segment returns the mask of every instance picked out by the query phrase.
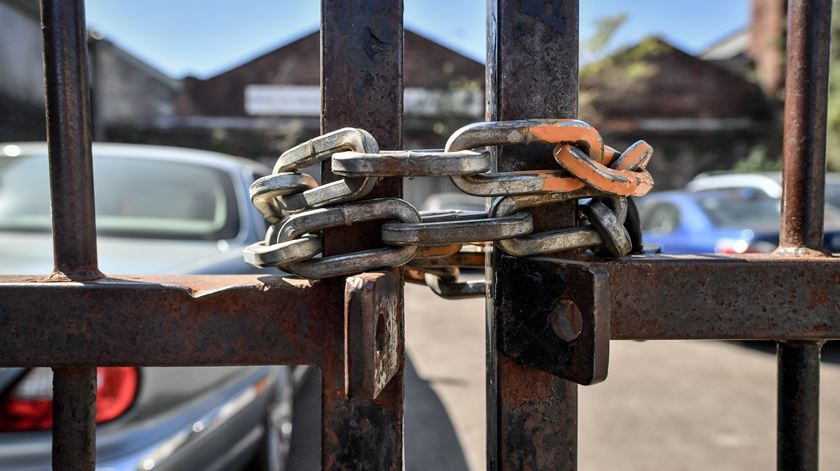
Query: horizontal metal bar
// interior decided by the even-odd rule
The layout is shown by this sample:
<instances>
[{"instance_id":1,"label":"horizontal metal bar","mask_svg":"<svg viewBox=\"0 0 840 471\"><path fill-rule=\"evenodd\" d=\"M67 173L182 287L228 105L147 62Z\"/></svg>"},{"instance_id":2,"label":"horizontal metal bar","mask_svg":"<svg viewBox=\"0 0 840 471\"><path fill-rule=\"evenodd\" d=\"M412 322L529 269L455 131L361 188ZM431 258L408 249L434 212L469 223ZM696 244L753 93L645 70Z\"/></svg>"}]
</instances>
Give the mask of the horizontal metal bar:
<instances>
[{"instance_id":1,"label":"horizontal metal bar","mask_svg":"<svg viewBox=\"0 0 840 471\"><path fill-rule=\"evenodd\" d=\"M611 262L578 262L544 258L527 259L534 264L534 272L559 264L588 264L605 268L609 274L611 313L610 325L611 339L713 339L746 340L817 340L840 339L840 259L821 257L735 256L662 256L630 257Z\"/></svg>"},{"instance_id":2,"label":"horizontal metal bar","mask_svg":"<svg viewBox=\"0 0 840 471\"><path fill-rule=\"evenodd\" d=\"M324 324L337 321L329 317L341 315L343 293L326 283L254 275L200 276L125 276L86 282L52 282L33 277L0 277L0 366L168 365L320 364L323 358ZM588 262L608 270L611 295L611 339L724 339L817 340L840 339L840 259L760 256L657 256L628 258L612 262ZM539 270L541 265L588 263L544 258L527 259Z\"/></svg>"},{"instance_id":3,"label":"horizontal metal bar","mask_svg":"<svg viewBox=\"0 0 840 471\"><path fill-rule=\"evenodd\" d=\"M114 277L86 282L51 282L19 277L0 277L0 366L162 365L320 364L329 331L324 325L343 325L343 285L318 283L267 276L245 275L224 276L202 275L198 276Z\"/></svg>"}]
</instances>

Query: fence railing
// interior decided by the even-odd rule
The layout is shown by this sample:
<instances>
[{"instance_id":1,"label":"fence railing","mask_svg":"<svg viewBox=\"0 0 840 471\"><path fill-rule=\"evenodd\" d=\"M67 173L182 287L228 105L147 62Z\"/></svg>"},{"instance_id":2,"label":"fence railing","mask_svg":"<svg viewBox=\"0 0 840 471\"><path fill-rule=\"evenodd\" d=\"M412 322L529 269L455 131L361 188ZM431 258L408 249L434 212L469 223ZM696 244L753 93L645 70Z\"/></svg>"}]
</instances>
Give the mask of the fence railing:
<instances>
[{"instance_id":1,"label":"fence railing","mask_svg":"<svg viewBox=\"0 0 840 471\"><path fill-rule=\"evenodd\" d=\"M402 469L403 452L403 318L402 275L396 271L314 282L250 276L105 276L97 265L83 0L41 0L42 12L55 270L51 276L0 277L0 366L51 366L54 370L53 468L58 469L94 469L96 365L209 365L314 364L322 371L321 466L326 469ZM609 339L763 339L779 341L778 469L817 469L819 358L822 341L840 338L838 261L822 252L830 0L791 0L789 10L781 249L771 256L636 256L612 262L586 262L573 252L562 258L518 258L491 252L487 259L487 280L493 292L487 303L488 469L575 469L577 464L577 385L560 377L591 377L606 373ZM401 148L403 15L401 0L323 0L322 5L322 132L349 126L369 129L385 148ZM578 86L578 1L488 0L487 119L494 120L576 117ZM378 239L378 225L329 230L325 235L325 255L370 248ZM497 170L551 168L551 150L506 146L495 151ZM585 334L571 341L553 337L549 324L559 300L572 298L581 310ZM575 202L534 209L535 230L575 225ZM401 179L389 177L380 181L370 197L400 196ZM369 335L380 314L387 317L384 342ZM528 283L536 273L544 280L537 291ZM323 169L324 182L334 178L327 163ZM370 361L378 349L383 361Z\"/></svg>"}]
</instances>

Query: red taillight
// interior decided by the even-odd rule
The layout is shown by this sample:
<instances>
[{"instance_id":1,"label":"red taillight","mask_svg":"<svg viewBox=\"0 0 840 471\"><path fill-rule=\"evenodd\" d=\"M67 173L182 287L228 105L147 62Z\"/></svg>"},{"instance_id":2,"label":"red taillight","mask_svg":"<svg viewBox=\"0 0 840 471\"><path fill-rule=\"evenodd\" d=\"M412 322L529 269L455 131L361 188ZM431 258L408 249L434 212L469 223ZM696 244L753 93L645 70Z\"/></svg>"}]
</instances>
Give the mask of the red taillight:
<instances>
[{"instance_id":1,"label":"red taillight","mask_svg":"<svg viewBox=\"0 0 840 471\"><path fill-rule=\"evenodd\" d=\"M721 239L716 245L715 252L721 254L751 254L770 253L775 249L775 245L768 242L760 241L751 243L742 239Z\"/></svg>"},{"instance_id":2,"label":"red taillight","mask_svg":"<svg viewBox=\"0 0 840 471\"><path fill-rule=\"evenodd\" d=\"M137 389L137 369L132 367L102 367L97 369L97 386L96 423L102 423L115 419L124 413L133 404Z\"/></svg>"},{"instance_id":3,"label":"red taillight","mask_svg":"<svg viewBox=\"0 0 840 471\"><path fill-rule=\"evenodd\" d=\"M48 368L32 368L4 395L0 407L0 431L48 430L52 425L52 370ZM97 375L96 423L99 424L115 419L128 410L136 396L138 381L137 369L133 367L98 367Z\"/></svg>"}]
</instances>

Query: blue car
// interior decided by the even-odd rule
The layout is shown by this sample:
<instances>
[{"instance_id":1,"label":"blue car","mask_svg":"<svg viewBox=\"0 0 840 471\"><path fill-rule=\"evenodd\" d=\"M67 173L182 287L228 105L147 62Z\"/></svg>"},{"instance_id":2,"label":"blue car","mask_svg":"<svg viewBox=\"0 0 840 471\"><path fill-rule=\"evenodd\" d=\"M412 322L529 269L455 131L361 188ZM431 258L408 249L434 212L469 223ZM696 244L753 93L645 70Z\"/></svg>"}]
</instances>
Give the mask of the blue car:
<instances>
[{"instance_id":1,"label":"blue car","mask_svg":"<svg viewBox=\"0 0 840 471\"><path fill-rule=\"evenodd\" d=\"M731 188L733 189L691 192L675 191L653 193L637 201L645 243L660 245L663 253L680 254L708 253L735 254L772 252L779 244L780 200L749 188ZM825 249L832 253L840 252L840 211L830 206L825 207Z\"/></svg>"}]
</instances>

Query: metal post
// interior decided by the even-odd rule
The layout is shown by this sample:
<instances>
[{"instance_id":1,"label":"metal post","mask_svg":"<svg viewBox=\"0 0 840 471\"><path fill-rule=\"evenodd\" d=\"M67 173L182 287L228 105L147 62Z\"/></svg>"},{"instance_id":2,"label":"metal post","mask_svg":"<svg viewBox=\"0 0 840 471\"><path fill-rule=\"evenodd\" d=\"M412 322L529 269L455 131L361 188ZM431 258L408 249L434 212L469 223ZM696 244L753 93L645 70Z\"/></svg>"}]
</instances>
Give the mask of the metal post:
<instances>
[{"instance_id":1,"label":"metal post","mask_svg":"<svg viewBox=\"0 0 840 471\"><path fill-rule=\"evenodd\" d=\"M578 23L579 9L577 0L550 2L535 0L488 0L487 115L488 120L505 120L529 118L571 118L577 116L578 98ZM487 282L496 284L487 305L487 456L489 470L527 469L536 470L563 470L576 468L577 446L577 386L544 372L517 364L497 349L496 301L500 286L511 282L510 271L504 268L506 258L497 253L488 257ZM498 170L547 169L556 168L549 145L542 149L507 146L499 150L496 161ZM568 227L575 225L575 202L543 207L533 213L535 231L544 228Z\"/></svg>"},{"instance_id":2,"label":"metal post","mask_svg":"<svg viewBox=\"0 0 840 471\"><path fill-rule=\"evenodd\" d=\"M777 452L777 470L818 470L819 412L819 389L820 385L819 368L821 343L806 341L800 342L779 342L778 347L778 407Z\"/></svg>"},{"instance_id":3,"label":"metal post","mask_svg":"<svg viewBox=\"0 0 840 471\"><path fill-rule=\"evenodd\" d=\"M95 466L95 413L96 369L87 367L54 368L53 393L54 397L53 414L54 425L52 451L52 466L54 470L93 470Z\"/></svg>"},{"instance_id":4,"label":"metal post","mask_svg":"<svg viewBox=\"0 0 840 471\"><path fill-rule=\"evenodd\" d=\"M88 280L101 277L97 264L93 179L91 152L91 130L84 5L83 0L42 0L41 4L50 177L54 258L55 270L52 277L59 280ZM52 465L55 470L93 470L95 463L95 419L96 371L94 367L74 367L70 368L54 368Z\"/></svg>"},{"instance_id":5,"label":"metal post","mask_svg":"<svg viewBox=\"0 0 840 471\"><path fill-rule=\"evenodd\" d=\"M43 0L41 6L43 37L50 177L54 259L56 274L75 280L94 279L101 276L97 267L96 236L92 161L91 156L91 127L84 8L83 0Z\"/></svg>"},{"instance_id":6,"label":"metal post","mask_svg":"<svg viewBox=\"0 0 840 471\"><path fill-rule=\"evenodd\" d=\"M784 127L782 216L779 255L823 255L823 238L826 116L831 15L831 0L790 0L788 12L787 63ZM777 469L782 470L814 470L818 469L819 407L819 363L821 342L781 342L778 346L778 392Z\"/></svg>"},{"instance_id":7,"label":"metal post","mask_svg":"<svg viewBox=\"0 0 840 471\"><path fill-rule=\"evenodd\" d=\"M328 132L347 126L364 128L374 136L382 149L400 149L402 141L403 80L403 0L323 0L321 24L321 98L322 102L321 131ZM399 278L392 293L379 293L383 296L394 296L390 304L396 308L396 355L398 366L392 379L375 399L349 398L345 395L344 360L344 313L342 304L345 279L326 280L334 285L334 297L324 309L335 309L335 344L330 345L321 368L322 376L322 469L368 469L401 470L403 466L403 405L404 391L403 362L404 347L402 278L397 274ZM325 231L324 254L333 254L375 247L380 241L379 225L375 223ZM402 178L385 178L380 181L369 197L397 197L401 195ZM326 183L335 179L328 162L322 166L322 181Z\"/></svg>"}]
</instances>

